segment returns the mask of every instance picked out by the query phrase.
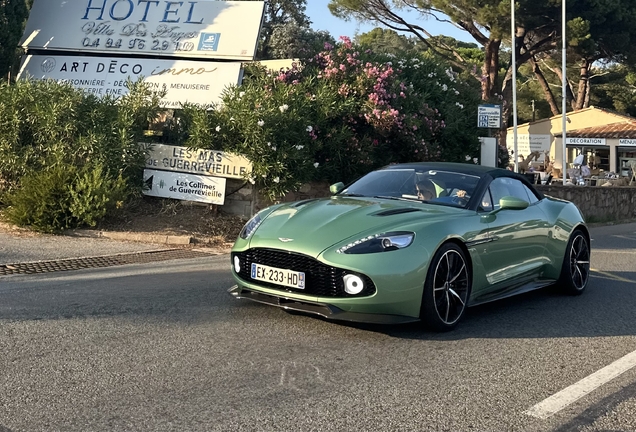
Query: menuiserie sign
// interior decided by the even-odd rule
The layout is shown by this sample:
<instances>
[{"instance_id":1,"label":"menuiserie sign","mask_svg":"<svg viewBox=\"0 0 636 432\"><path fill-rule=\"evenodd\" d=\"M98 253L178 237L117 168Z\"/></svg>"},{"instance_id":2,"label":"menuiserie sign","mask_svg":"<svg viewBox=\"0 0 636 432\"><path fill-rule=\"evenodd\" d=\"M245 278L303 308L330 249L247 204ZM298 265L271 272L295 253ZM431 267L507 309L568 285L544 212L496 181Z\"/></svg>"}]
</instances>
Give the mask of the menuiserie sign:
<instances>
[{"instance_id":1,"label":"menuiserie sign","mask_svg":"<svg viewBox=\"0 0 636 432\"><path fill-rule=\"evenodd\" d=\"M141 78L148 84L150 89L158 91L165 91L162 101L163 106L169 108L180 108L184 102L203 107L207 107L220 103L223 90L230 84L238 85L241 71L241 62L221 62L155 59L109 58L85 56L66 56L26 55L19 73L19 78L50 79L71 85L94 95L119 97L128 93L127 82L130 78L133 82Z\"/></svg>"}]
</instances>

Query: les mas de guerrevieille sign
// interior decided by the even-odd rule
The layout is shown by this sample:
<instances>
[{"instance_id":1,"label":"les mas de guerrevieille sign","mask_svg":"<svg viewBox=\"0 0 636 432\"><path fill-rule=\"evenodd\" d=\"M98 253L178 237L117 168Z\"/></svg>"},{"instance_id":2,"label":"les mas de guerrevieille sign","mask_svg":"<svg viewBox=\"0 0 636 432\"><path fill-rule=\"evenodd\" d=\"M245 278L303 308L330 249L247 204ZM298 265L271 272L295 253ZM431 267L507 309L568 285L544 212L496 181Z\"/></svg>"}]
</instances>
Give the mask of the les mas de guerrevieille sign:
<instances>
[{"instance_id":1,"label":"les mas de guerrevieille sign","mask_svg":"<svg viewBox=\"0 0 636 432\"><path fill-rule=\"evenodd\" d=\"M35 0L20 45L29 50L49 50L90 52L194 58L218 58L240 60L253 60L264 10L264 1L229 1L207 0L185 1L151 0Z\"/></svg>"}]
</instances>

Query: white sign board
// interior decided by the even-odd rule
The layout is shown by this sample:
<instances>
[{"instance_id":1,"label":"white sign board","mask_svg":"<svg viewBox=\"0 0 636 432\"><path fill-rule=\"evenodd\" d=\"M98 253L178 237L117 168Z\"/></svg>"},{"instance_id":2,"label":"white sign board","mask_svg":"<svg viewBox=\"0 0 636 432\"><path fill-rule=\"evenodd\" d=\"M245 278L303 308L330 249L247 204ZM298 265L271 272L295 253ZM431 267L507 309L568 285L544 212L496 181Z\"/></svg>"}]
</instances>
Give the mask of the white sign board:
<instances>
[{"instance_id":1,"label":"white sign board","mask_svg":"<svg viewBox=\"0 0 636 432\"><path fill-rule=\"evenodd\" d=\"M498 167L498 163L497 139L490 137L480 137L479 140L481 144L480 161L480 165L485 166L494 167Z\"/></svg>"},{"instance_id":2,"label":"white sign board","mask_svg":"<svg viewBox=\"0 0 636 432\"><path fill-rule=\"evenodd\" d=\"M161 0L35 0L28 19L25 32L20 44L27 49L129 54L135 56L144 55L190 58L217 58L243 60L252 60L255 52L264 10L264 1L228 1L206 0L183 1Z\"/></svg>"},{"instance_id":3,"label":"white sign board","mask_svg":"<svg viewBox=\"0 0 636 432\"><path fill-rule=\"evenodd\" d=\"M160 144L148 144L142 143L146 148L146 167L151 168L170 171L192 173L202 175L207 175L227 178L244 179L248 173L252 171L252 165L250 161L243 156L233 154L215 150L197 149L190 149L183 147Z\"/></svg>"},{"instance_id":4,"label":"white sign board","mask_svg":"<svg viewBox=\"0 0 636 432\"><path fill-rule=\"evenodd\" d=\"M150 196L200 202L212 204L223 205L225 196L226 182L225 178L202 176L145 169L143 179L147 188L143 193Z\"/></svg>"},{"instance_id":5,"label":"white sign board","mask_svg":"<svg viewBox=\"0 0 636 432\"><path fill-rule=\"evenodd\" d=\"M543 162L545 158L545 153L550 153L552 136L548 134L517 134L517 154L526 157L533 152L539 152L541 153L537 161L539 162ZM509 131L506 137L506 145L509 151L513 151L514 147L514 134Z\"/></svg>"},{"instance_id":6,"label":"white sign board","mask_svg":"<svg viewBox=\"0 0 636 432\"><path fill-rule=\"evenodd\" d=\"M492 128L496 129L500 128L501 124L501 106L499 105L488 104L478 105L478 128Z\"/></svg>"},{"instance_id":7,"label":"white sign board","mask_svg":"<svg viewBox=\"0 0 636 432\"><path fill-rule=\"evenodd\" d=\"M629 139L625 138L623 139L619 139L619 145L622 146L636 146L636 139Z\"/></svg>"},{"instance_id":8,"label":"white sign board","mask_svg":"<svg viewBox=\"0 0 636 432\"><path fill-rule=\"evenodd\" d=\"M590 138L568 137L566 136L566 145L575 145L579 146L592 145L606 145L606 138Z\"/></svg>"},{"instance_id":9,"label":"white sign board","mask_svg":"<svg viewBox=\"0 0 636 432\"><path fill-rule=\"evenodd\" d=\"M241 62L213 62L158 59L88 57L90 56L62 56L28 55L24 59L18 78L50 79L70 84L89 93L99 96L120 96L127 93L126 83L129 78L135 83L141 76L152 90L161 91L165 88L167 93L162 100L164 106L170 108L178 108L186 102L203 107L207 107L221 103L222 92L228 85L238 85L241 71Z\"/></svg>"}]
</instances>

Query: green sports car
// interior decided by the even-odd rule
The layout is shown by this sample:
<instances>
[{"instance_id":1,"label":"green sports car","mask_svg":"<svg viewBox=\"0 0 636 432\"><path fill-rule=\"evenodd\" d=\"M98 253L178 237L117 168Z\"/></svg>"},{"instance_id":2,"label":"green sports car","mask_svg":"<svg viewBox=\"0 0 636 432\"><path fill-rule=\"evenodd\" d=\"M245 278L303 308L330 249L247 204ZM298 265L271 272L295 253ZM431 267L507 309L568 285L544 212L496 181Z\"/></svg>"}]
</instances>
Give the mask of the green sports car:
<instances>
[{"instance_id":1,"label":"green sports car","mask_svg":"<svg viewBox=\"0 0 636 432\"><path fill-rule=\"evenodd\" d=\"M573 203L541 195L524 177L507 170L466 164L444 163L413 163L392 165L369 173L346 187L341 182L331 186L331 197L275 205L262 210L246 223L234 245L231 254L232 272L237 284L228 290L231 295L296 311L319 315L329 319L377 323L401 323L420 320L433 330L444 331L455 327L468 307L555 284L567 293L580 295L586 287L590 272L590 237L581 213Z\"/></svg>"}]
</instances>

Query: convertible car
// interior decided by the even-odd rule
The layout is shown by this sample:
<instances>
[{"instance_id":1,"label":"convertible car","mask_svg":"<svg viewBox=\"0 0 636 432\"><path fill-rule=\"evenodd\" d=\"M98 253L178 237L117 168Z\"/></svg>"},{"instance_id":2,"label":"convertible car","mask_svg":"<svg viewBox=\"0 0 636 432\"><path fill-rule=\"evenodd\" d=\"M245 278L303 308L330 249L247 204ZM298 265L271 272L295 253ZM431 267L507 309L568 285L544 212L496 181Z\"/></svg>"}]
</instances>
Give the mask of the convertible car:
<instances>
[{"instance_id":1,"label":"convertible car","mask_svg":"<svg viewBox=\"0 0 636 432\"><path fill-rule=\"evenodd\" d=\"M446 331L455 327L468 307L554 284L568 294L581 294L589 281L590 237L582 215L573 203L541 195L524 177L507 170L467 164L441 163L413 163L392 165L369 173L346 187L342 183L332 184L330 197L274 205L261 211L245 224L232 249L231 263L236 285L228 290L232 296L337 320L382 323L400 323L420 320L433 330Z\"/></svg>"}]
</instances>

